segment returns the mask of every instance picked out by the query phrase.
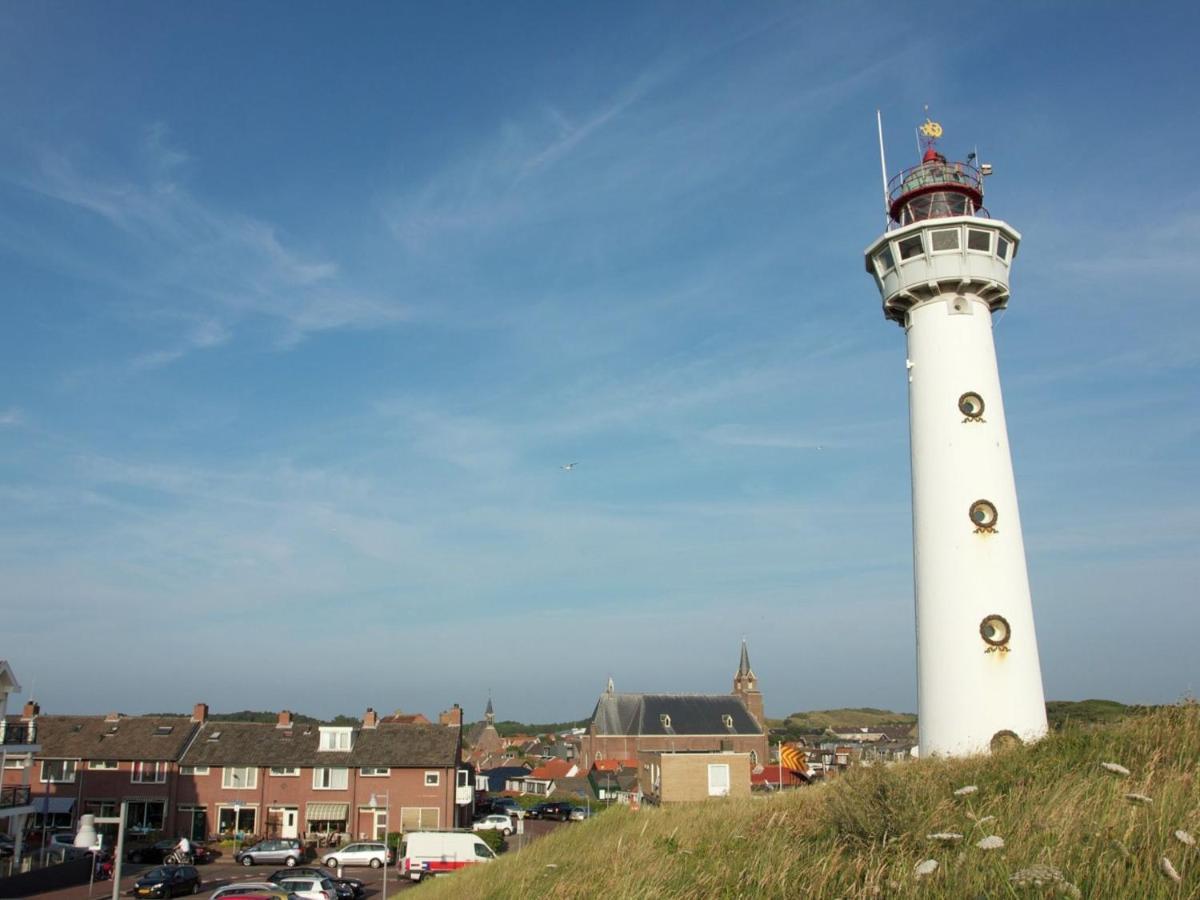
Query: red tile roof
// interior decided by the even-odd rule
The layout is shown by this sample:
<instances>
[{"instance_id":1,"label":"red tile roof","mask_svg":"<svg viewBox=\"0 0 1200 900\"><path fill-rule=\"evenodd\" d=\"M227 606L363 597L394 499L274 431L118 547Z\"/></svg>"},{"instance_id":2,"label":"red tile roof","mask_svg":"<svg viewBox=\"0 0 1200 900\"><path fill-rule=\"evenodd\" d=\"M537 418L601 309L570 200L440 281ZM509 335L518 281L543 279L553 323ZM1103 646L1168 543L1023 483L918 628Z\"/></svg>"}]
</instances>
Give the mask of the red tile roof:
<instances>
[{"instance_id":1,"label":"red tile roof","mask_svg":"<svg viewBox=\"0 0 1200 900\"><path fill-rule=\"evenodd\" d=\"M769 784L777 786L781 784L781 767L777 765L769 765L765 766L756 766L751 773L751 785ZM806 782L792 771L782 768L782 785L791 786L805 784Z\"/></svg>"},{"instance_id":2,"label":"red tile roof","mask_svg":"<svg viewBox=\"0 0 1200 900\"><path fill-rule=\"evenodd\" d=\"M536 768L529 774L529 778L544 780L552 780L567 777L576 768L574 764L565 760L553 759L543 765Z\"/></svg>"}]
</instances>

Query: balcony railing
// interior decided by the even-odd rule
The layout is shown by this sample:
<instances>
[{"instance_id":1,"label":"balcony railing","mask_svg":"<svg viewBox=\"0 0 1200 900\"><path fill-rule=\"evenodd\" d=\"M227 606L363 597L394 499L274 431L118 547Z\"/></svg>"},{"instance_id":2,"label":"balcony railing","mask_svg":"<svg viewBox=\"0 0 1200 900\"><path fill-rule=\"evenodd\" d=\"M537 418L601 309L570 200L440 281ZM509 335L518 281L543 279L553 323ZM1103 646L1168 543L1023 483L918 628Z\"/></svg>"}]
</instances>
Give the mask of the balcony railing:
<instances>
[{"instance_id":1,"label":"balcony railing","mask_svg":"<svg viewBox=\"0 0 1200 900\"><path fill-rule=\"evenodd\" d=\"M28 786L5 786L0 789L0 808L8 808L26 806L31 805L31 788Z\"/></svg>"},{"instance_id":2,"label":"balcony railing","mask_svg":"<svg viewBox=\"0 0 1200 900\"><path fill-rule=\"evenodd\" d=\"M33 725L4 723L0 728L0 744L7 745L20 745L34 742L36 729Z\"/></svg>"},{"instance_id":3,"label":"balcony railing","mask_svg":"<svg viewBox=\"0 0 1200 900\"><path fill-rule=\"evenodd\" d=\"M929 161L905 170L891 179L889 183L889 200L893 205L904 195L918 190L943 186L947 186L952 190L956 188L965 189L982 197L983 190L982 175L979 169L970 163Z\"/></svg>"}]
</instances>

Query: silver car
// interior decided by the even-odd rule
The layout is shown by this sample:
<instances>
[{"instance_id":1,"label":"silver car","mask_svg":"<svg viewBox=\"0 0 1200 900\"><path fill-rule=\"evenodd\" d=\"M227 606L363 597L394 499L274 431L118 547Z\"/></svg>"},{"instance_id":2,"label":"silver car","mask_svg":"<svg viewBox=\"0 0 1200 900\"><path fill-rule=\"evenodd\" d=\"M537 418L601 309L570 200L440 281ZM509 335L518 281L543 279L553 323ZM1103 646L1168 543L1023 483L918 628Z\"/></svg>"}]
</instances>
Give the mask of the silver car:
<instances>
[{"instance_id":1,"label":"silver car","mask_svg":"<svg viewBox=\"0 0 1200 900\"><path fill-rule=\"evenodd\" d=\"M234 861L244 866L249 866L259 863L282 863L290 867L296 865L304 860L304 851L299 839L286 838L284 839L267 839L238 851L234 856Z\"/></svg>"},{"instance_id":2,"label":"silver car","mask_svg":"<svg viewBox=\"0 0 1200 900\"><path fill-rule=\"evenodd\" d=\"M350 844L327 853L322 859L324 865L335 869L339 866L369 865L375 869L392 862L392 854L385 846L383 842L359 842Z\"/></svg>"}]
</instances>

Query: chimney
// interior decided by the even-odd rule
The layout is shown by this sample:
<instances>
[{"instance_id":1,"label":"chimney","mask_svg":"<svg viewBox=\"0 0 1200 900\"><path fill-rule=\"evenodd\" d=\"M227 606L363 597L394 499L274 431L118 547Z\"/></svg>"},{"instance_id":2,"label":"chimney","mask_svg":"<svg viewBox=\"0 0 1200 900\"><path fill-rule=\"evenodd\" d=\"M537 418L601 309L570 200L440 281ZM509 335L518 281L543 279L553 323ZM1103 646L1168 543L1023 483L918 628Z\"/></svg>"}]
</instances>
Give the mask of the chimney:
<instances>
[{"instance_id":1,"label":"chimney","mask_svg":"<svg viewBox=\"0 0 1200 900\"><path fill-rule=\"evenodd\" d=\"M376 712L373 708L368 708L363 718L363 727L369 729L373 729L377 727L379 722L379 718Z\"/></svg>"},{"instance_id":2,"label":"chimney","mask_svg":"<svg viewBox=\"0 0 1200 900\"><path fill-rule=\"evenodd\" d=\"M461 727L462 721L462 709L456 702L450 710L439 713L439 724L452 727Z\"/></svg>"},{"instance_id":3,"label":"chimney","mask_svg":"<svg viewBox=\"0 0 1200 900\"><path fill-rule=\"evenodd\" d=\"M284 710L279 712L276 727L280 729L289 729L293 727L292 714L290 711Z\"/></svg>"},{"instance_id":4,"label":"chimney","mask_svg":"<svg viewBox=\"0 0 1200 900\"><path fill-rule=\"evenodd\" d=\"M23 709L22 718L26 720L33 720L40 714L40 705L33 699L26 701Z\"/></svg>"},{"instance_id":5,"label":"chimney","mask_svg":"<svg viewBox=\"0 0 1200 900\"><path fill-rule=\"evenodd\" d=\"M105 722L111 723L115 722L119 722L121 716L119 712L111 712L105 716Z\"/></svg>"},{"instance_id":6,"label":"chimney","mask_svg":"<svg viewBox=\"0 0 1200 900\"><path fill-rule=\"evenodd\" d=\"M194 707L191 720L193 722L204 724L207 720L209 709L208 705L204 703L197 703Z\"/></svg>"}]
</instances>

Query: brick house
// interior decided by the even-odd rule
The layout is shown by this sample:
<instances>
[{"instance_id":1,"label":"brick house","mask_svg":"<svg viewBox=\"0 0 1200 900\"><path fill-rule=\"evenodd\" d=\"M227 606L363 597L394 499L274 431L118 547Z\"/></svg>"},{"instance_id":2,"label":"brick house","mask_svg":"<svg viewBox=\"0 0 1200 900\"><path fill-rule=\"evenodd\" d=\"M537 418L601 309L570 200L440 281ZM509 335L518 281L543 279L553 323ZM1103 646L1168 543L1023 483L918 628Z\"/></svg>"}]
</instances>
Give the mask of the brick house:
<instances>
[{"instance_id":1,"label":"brick house","mask_svg":"<svg viewBox=\"0 0 1200 900\"><path fill-rule=\"evenodd\" d=\"M637 759L639 763L639 783L644 794L658 795L662 784L661 756L665 754L718 752L747 754L746 787L749 791L749 769L769 761L769 739L765 725L762 696L749 664L747 648L743 641L733 692L726 695L616 693L611 679L597 702L591 721L581 740L580 763L585 770L607 759Z\"/></svg>"},{"instance_id":2,"label":"brick house","mask_svg":"<svg viewBox=\"0 0 1200 900\"><path fill-rule=\"evenodd\" d=\"M128 825L139 831L163 830L179 789L178 758L198 728L198 723L185 717L125 716L114 713L104 716L75 716L41 715L37 703L27 702L22 720L35 725L41 750L31 756L29 778L36 821L56 826L71 826L80 814L113 815L123 799L129 802ZM10 770L5 770L5 783L9 784Z\"/></svg>"},{"instance_id":3,"label":"brick house","mask_svg":"<svg viewBox=\"0 0 1200 900\"><path fill-rule=\"evenodd\" d=\"M239 832L301 838L338 834L352 839L379 838L387 831L453 827L470 823L471 804L459 801L474 794L468 773L460 775L461 729L456 726L381 722L373 710L368 710L360 726L334 726L294 723L290 712L280 712L277 723L204 722L179 762L185 778L178 796L176 831L197 835Z\"/></svg>"},{"instance_id":4,"label":"brick house","mask_svg":"<svg viewBox=\"0 0 1200 900\"><path fill-rule=\"evenodd\" d=\"M205 704L196 704L192 716L43 716L31 702L22 721L36 724L40 751L4 770L4 785L32 782L32 807L50 813L56 825L72 827L81 813L114 814L122 800L129 801L129 826L139 831L186 835L199 839L226 832L304 837L333 832L356 840L392 830L469 825L474 799L471 771L460 768L461 711L456 708L441 716L444 725L385 723L370 708L359 725L338 727L294 723L290 712L281 712L275 724L211 721Z\"/></svg>"},{"instance_id":5,"label":"brick house","mask_svg":"<svg viewBox=\"0 0 1200 900\"><path fill-rule=\"evenodd\" d=\"M749 753L665 753L660 755L661 773L661 787L660 798L662 803L691 802L730 797L748 797L751 791L751 770Z\"/></svg>"}]
</instances>

